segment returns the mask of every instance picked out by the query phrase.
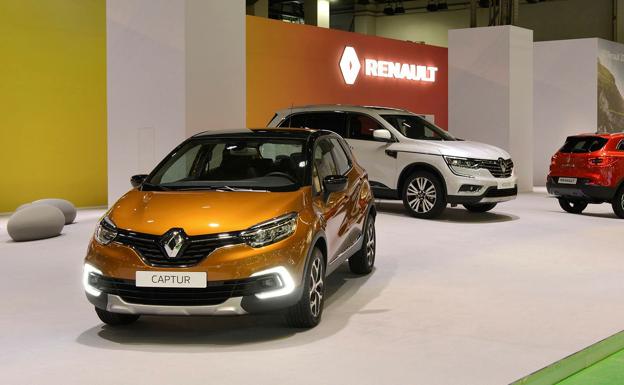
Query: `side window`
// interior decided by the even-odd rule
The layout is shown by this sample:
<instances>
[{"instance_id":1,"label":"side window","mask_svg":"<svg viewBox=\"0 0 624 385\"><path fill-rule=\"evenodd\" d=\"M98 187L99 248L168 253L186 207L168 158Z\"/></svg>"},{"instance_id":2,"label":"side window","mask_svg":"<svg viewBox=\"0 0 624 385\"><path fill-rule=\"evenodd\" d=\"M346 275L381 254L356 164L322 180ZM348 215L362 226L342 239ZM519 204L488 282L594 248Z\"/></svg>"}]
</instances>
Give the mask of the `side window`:
<instances>
[{"instance_id":1,"label":"side window","mask_svg":"<svg viewBox=\"0 0 624 385\"><path fill-rule=\"evenodd\" d=\"M339 112L314 112L310 113L299 113L285 119L280 125L280 127L307 128L328 130L336 133L344 137L346 136L346 114Z\"/></svg>"},{"instance_id":2,"label":"side window","mask_svg":"<svg viewBox=\"0 0 624 385\"><path fill-rule=\"evenodd\" d=\"M390 123L394 127L398 130L406 137L411 139L426 140L437 140L441 139L440 135L432 129L430 127L431 124L423 118L414 116L392 115L387 115L383 118Z\"/></svg>"},{"instance_id":3,"label":"side window","mask_svg":"<svg viewBox=\"0 0 624 385\"><path fill-rule=\"evenodd\" d=\"M623 139L618 143L617 148L617 150L620 151L624 151L624 139Z\"/></svg>"},{"instance_id":4,"label":"side window","mask_svg":"<svg viewBox=\"0 0 624 385\"><path fill-rule=\"evenodd\" d=\"M350 138L353 139L363 140L367 140L374 141L373 134L374 130L384 128L376 120L366 115L360 114L349 114L349 124Z\"/></svg>"},{"instance_id":5,"label":"side window","mask_svg":"<svg viewBox=\"0 0 624 385\"><path fill-rule=\"evenodd\" d=\"M338 170L334 161L332 153L333 149L333 146L331 142L327 140L319 140L315 147L314 152L313 183L316 191L322 191L322 182L326 176L338 174Z\"/></svg>"},{"instance_id":6,"label":"side window","mask_svg":"<svg viewBox=\"0 0 624 385\"><path fill-rule=\"evenodd\" d=\"M332 152L338 173L339 175L344 175L350 170L351 166L350 161L343 147L340 143L337 138L329 139L333 146Z\"/></svg>"}]
</instances>

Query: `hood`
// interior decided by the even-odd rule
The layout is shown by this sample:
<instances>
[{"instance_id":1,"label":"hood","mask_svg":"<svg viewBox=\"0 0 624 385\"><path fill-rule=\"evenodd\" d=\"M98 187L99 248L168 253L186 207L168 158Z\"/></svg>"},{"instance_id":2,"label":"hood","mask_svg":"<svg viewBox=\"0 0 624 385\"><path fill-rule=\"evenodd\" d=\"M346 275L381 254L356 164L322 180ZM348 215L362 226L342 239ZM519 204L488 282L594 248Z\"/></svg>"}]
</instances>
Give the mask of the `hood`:
<instances>
[{"instance_id":1,"label":"hood","mask_svg":"<svg viewBox=\"0 0 624 385\"><path fill-rule=\"evenodd\" d=\"M442 141L402 139L400 143L396 143L396 150L410 152L432 153L441 155L471 158L496 160L500 158L508 159L512 157L506 151L494 146L482 143L470 141ZM395 149L393 144L393 150Z\"/></svg>"},{"instance_id":2,"label":"hood","mask_svg":"<svg viewBox=\"0 0 624 385\"><path fill-rule=\"evenodd\" d=\"M146 192L135 190L130 191L117 201L108 215L118 228L160 236L172 228L182 228L189 236L237 231L246 229L256 224L287 213L301 211L304 204L305 188L292 192L242 192L220 191L152 191Z\"/></svg>"}]
</instances>

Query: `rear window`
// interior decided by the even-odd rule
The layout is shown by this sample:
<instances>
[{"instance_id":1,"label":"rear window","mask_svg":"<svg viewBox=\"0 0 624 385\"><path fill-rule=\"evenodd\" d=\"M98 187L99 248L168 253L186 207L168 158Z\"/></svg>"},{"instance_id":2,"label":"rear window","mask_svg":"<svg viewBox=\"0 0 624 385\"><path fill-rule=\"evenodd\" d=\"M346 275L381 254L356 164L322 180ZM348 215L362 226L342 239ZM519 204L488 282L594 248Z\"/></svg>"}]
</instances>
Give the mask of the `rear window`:
<instances>
[{"instance_id":1,"label":"rear window","mask_svg":"<svg viewBox=\"0 0 624 385\"><path fill-rule=\"evenodd\" d=\"M568 137L564 145L560 150L560 152L565 153L587 153L597 151L603 148L608 141L609 140L601 137L593 136L589 136L583 137L575 136L573 137Z\"/></svg>"}]
</instances>

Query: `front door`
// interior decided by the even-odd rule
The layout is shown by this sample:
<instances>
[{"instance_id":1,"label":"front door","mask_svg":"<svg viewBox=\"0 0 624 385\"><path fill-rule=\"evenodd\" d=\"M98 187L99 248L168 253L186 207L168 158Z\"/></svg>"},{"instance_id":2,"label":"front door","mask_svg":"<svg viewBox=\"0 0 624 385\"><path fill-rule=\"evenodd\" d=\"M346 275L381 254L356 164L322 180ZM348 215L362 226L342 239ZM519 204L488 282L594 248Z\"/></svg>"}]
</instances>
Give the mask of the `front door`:
<instances>
[{"instance_id":1,"label":"front door","mask_svg":"<svg viewBox=\"0 0 624 385\"><path fill-rule=\"evenodd\" d=\"M338 157L337 150L342 150L334 139L321 139L315 144L314 154L313 177L313 188L316 193L314 200L315 209L320 211L324 221L327 246L328 265L341 254L348 245L349 235L354 226L353 214L349 207L353 202L351 195L355 193L353 178L349 178L349 184L344 191L328 194L325 190L323 184L324 178L331 175L348 175L351 170L349 164L345 167L343 159Z\"/></svg>"}]
</instances>

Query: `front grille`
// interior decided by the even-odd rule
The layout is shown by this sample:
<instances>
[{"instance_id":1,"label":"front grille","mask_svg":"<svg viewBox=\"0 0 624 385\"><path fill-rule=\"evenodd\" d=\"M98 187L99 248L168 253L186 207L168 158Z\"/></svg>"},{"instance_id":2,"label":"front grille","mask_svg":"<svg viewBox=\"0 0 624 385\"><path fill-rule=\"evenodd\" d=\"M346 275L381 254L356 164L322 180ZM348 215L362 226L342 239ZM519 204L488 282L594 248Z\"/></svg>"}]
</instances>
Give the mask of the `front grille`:
<instances>
[{"instance_id":1,"label":"front grille","mask_svg":"<svg viewBox=\"0 0 624 385\"><path fill-rule=\"evenodd\" d=\"M505 189L499 189L495 187L490 187L486 192L485 197L490 198L495 198L513 196L517 195L517 187Z\"/></svg>"},{"instance_id":2,"label":"front grille","mask_svg":"<svg viewBox=\"0 0 624 385\"><path fill-rule=\"evenodd\" d=\"M503 161L504 166L505 164L505 170L504 172L499 161L497 160L481 160L480 163L481 168L485 168L496 178L507 178L511 176L513 171L514 164L511 158Z\"/></svg>"},{"instance_id":3,"label":"front grille","mask_svg":"<svg viewBox=\"0 0 624 385\"><path fill-rule=\"evenodd\" d=\"M196 265L218 247L234 244L243 243L238 234L224 234L201 236L194 236L188 237L187 244L175 258L169 258L165 252L161 243L162 236L142 233L119 229L115 241L116 242L132 248L139 254L146 263L152 266L169 267L184 267Z\"/></svg>"},{"instance_id":4,"label":"front grille","mask_svg":"<svg viewBox=\"0 0 624 385\"><path fill-rule=\"evenodd\" d=\"M120 279L91 274L89 283L104 293L118 296L128 303L151 305L174 306L195 306L218 305L233 297L249 296L271 288L270 284L278 285L279 279L275 276L268 276L252 277L238 280L208 281L206 288L168 288L136 287L134 280Z\"/></svg>"}]
</instances>

